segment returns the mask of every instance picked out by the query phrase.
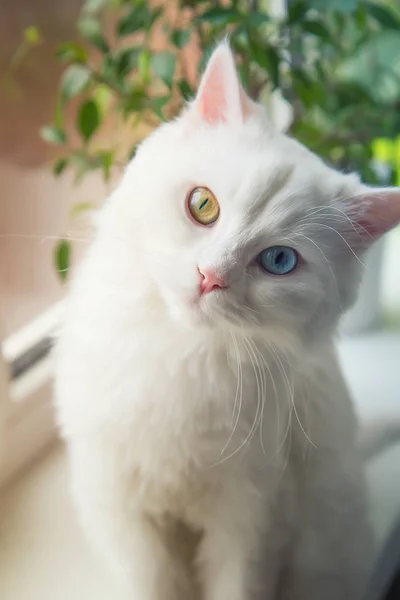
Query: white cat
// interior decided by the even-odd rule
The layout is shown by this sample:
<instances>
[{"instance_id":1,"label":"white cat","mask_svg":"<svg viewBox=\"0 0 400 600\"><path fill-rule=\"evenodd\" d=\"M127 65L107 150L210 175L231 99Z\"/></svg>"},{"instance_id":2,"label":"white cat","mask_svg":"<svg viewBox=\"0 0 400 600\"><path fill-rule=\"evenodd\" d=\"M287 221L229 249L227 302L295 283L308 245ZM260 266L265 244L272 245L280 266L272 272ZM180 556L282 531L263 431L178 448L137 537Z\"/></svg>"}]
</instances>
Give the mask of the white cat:
<instances>
[{"instance_id":1,"label":"white cat","mask_svg":"<svg viewBox=\"0 0 400 600\"><path fill-rule=\"evenodd\" d=\"M368 523L361 458L355 444L356 424L349 396L335 357L333 338L340 315L354 302L361 272L361 254L379 236L400 221L400 192L396 189L372 189L361 184L357 176L336 172L297 142L274 130L262 108L250 100L241 88L228 44L219 44L208 64L197 97L176 121L163 125L143 143L100 215L96 237L71 286L64 326L58 345L56 395L59 422L69 450L74 496L83 524L93 542L126 585L131 600L252 600L359 600L367 581L372 541Z\"/></svg>"}]
</instances>

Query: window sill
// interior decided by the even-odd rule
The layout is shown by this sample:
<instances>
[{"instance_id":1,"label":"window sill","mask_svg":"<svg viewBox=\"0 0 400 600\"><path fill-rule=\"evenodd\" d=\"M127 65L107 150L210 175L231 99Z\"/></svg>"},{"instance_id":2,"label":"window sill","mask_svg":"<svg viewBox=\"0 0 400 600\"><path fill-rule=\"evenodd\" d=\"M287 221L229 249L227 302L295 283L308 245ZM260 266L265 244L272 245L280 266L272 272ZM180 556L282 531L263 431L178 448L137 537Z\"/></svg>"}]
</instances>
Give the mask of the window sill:
<instances>
[{"instance_id":1,"label":"window sill","mask_svg":"<svg viewBox=\"0 0 400 600\"><path fill-rule=\"evenodd\" d=\"M52 407L52 383L53 361L48 345L41 343L52 337L60 321L61 304L57 304L25 327L7 338L2 345L2 351L10 375L5 406L4 442L5 454L0 475L0 486L4 484L38 455L56 436ZM34 351L39 347L39 352Z\"/></svg>"}]
</instances>

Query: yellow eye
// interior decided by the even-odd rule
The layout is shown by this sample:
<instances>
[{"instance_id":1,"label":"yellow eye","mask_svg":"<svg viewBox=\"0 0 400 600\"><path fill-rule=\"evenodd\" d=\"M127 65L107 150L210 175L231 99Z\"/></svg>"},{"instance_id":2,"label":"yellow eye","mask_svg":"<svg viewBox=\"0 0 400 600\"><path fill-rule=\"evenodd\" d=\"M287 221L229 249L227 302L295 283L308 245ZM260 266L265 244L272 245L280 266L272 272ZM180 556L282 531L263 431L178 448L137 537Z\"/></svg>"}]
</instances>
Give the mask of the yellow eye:
<instances>
[{"instance_id":1,"label":"yellow eye","mask_svg":"<svg viewBox=\"0 0 400 600\"><path fill-rule=\"evenodd\" d=\"M218 201L213 193L207 187L196 187L191 192L188 199L188 208L193 218L199 223L206 226L212 224L218 219L220 210Z\"/></svg>"}]
</instances>

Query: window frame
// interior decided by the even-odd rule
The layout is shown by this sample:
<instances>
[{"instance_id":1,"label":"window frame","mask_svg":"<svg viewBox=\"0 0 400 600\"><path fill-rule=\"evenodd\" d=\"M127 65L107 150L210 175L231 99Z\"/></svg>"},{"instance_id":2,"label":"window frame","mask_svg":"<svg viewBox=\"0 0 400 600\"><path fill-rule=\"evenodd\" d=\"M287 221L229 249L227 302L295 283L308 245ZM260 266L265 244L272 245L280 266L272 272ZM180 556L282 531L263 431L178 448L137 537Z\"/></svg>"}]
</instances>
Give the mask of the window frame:
<instances>
[{"instance_id":1,"label":"window frame","mask_svg":"<svg viewBox=\"0 0 400 600\"><path fill-rule=\"evenodd\" d=\"M0 456L1 460L0 479L0 487L4 484L33 459L56 438L56 429L53 416L52 397L52 385L53 359L51 351L51 342L59 325L62 302L54 305L14 334L3 340L0 357L0 399L1 403L0 428Z\"/></svg>"}]
</instances>

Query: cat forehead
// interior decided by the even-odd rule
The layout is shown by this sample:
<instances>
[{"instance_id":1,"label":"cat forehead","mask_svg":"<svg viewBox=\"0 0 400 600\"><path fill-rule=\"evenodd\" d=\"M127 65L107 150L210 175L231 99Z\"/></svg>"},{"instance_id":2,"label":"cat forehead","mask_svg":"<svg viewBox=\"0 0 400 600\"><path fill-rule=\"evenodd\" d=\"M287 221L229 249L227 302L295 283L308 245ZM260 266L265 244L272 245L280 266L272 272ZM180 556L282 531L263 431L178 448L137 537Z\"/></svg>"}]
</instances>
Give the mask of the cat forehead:
<instances>
[{"instance_id":1,"label":"cat forehead","mask_svg":"<svg viewBox=\"0 0 400 600\"><path fill-rule=\"evenodd\" d=\"M155 132L145 144L149 158L163 171L168 170L206 182L207 178L229 187L232 182L236 185L250 184L280 187L294 179L298 179L302 186L309 180L310 184L315 176L329 176L332 172L320 159L296 141L272 129L270 125L266 126L262 120L250 122L236 127L216 126L192 127L183 120L172 123L168 123Z\"/></svg>"}]
</instances>

